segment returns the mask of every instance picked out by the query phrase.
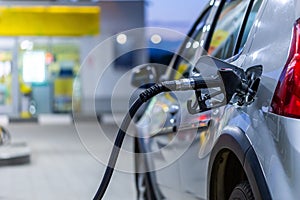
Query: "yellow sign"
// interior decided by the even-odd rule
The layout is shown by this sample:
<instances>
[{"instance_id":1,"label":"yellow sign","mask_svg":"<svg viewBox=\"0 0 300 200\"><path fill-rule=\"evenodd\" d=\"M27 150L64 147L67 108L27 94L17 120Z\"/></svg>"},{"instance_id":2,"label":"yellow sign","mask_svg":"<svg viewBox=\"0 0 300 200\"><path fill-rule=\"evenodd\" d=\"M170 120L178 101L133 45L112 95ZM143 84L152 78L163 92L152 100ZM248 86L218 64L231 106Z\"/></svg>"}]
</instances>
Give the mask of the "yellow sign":
<instances>
[{"instance_id":1,"label":"yellow sign","mask_svg":"<svg viewBox=\"0 0 300 200\"><path fill-rule=\"evenodd\" d=\"M182 78L184 72L188 69L189 65L186 63L180 63L179 67L178 65L178 70L176 71L175 78L177 80L181 78Z\"/></svg>"},{"instance_id":2,"label":"yellow sign","mask_svg":"<svg viewBox=\"0 0 300 200\"><path fill-rule=\"evenodd\" d=\"M100 18L100 7L96 6L23 6L25 7L17 6L0 6L0 36L73 36L94 35L99 34Z\"/></svg>"},{"instance_id":3,"label":"yellow sign","mask_svg":"<svg viewBox=\"0 0 300 200\"><path fill-rule=\"evenodd\" d=\"M228 38L229 34L228 32L220 29L218 31L217 29L213 35L209 50L208 51L209 54L212 54L214 50L218 47Z\"/></svg>"}]
</instances>

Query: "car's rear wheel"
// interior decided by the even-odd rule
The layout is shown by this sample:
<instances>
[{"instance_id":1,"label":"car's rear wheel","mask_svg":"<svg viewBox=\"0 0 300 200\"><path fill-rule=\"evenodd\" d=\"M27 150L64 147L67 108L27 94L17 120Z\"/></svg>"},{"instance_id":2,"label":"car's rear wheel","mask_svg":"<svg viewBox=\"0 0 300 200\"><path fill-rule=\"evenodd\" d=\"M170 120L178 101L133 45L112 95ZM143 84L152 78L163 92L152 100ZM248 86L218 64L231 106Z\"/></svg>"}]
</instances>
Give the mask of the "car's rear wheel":
<instances>
[{"instance_id":1,"label":"car's rear wheel","mask_svg":"<svg viewBox=\"0 0 300 200\"><path fill-rule=\"evenodd\" d=\"M253 200L255 199L250 185L248 181L241 183L236 186L233 190L229 198L229 200Z\"/></svg>"}]
</instances>

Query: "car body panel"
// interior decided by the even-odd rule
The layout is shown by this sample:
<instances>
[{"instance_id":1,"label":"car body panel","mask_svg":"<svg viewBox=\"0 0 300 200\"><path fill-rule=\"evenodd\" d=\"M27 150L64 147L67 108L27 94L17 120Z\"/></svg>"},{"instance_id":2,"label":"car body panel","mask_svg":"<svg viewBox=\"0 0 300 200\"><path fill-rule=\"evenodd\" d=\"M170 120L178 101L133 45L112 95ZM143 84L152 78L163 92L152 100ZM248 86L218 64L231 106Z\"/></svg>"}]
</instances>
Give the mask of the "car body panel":
<instances>
[{"instance_id":1,"label":"car body panel","mask_svg":"<svg viewBox=\"0 0 300 200\"><path fill-rule=\"evenodd\" d=\"M300 154L295 150L294 146L287 143L285 138L290 134L295 134L296 126L291 126L294 131L284 128L279 131L274 129L282 126L278 122L274 123L274 121L281 121L280 119L285 117L280 117L269 113L269 107L280 75L288 57L288 52L291 40L292 31L293 25L298 17L296 17L293 11L295 2L290 0L286 1L281 1L277 0L273 1L270 0L266 2L266 7L260 19L256 22L257 30L253 35L253 41L249 50L244 66L260 64L264 66L264 69L260 86L255 103L242 111L251 117L251 122L246 132L258 157L266 177L273 199L297 199L300 195L299 190L292 189L298 184L291 181L295 178L289 178L291 174L289 169L298 166L299 169L299 159L294 158L293 163L285 161L290 154L295 155ZM278 132L282 136L279 140L273 139L278 137ZM294 119L289 119L286 121L299 121ZM294 173L300 170L293 170ZM270 34L270 38L265 36ZM274 41L281 41L275 43ZM298 181L300 177L298 176ZM298 140L299 145L300 141Z\"/></svg>"},{"instance_id":2,"label":"car body panel","mask_svg":"<svg viewBox=\"0 0 300 200\"><path fill-rule=\"evenodd\" d=\"M162 95L151 101L153 104L161 106L162 101L168 107L174 104L179 105L180 111L170 118L169 113L165 112L165 119L175 119L178 132L165 132L164 134L152 135L144 140L144 145L149 147L154 153L147 154L149 163L150 171L154 171L157 183L163 194L175 195L179 193L185 194L187 199L204 199L208 197L209 165L211 151L218 140L228 127L240 129L249 142L251 150L257 156L258 164L273 199L298 199L300 195L300 148L300 120L280 116L270 113L270 106L279 77L287 60L293 25L300 16L300 1L292 0L264 0L249 34L248 39L240 54L231 59L231 63L245 70L254 65L263 65L263 71L260 85L254 102L247 106L239 106L227 105L208 112L191 115L187 112L186 101L194 98L193 94L176 93L176 100L171 101ZM213 26L214 17L221 0L216 0L205 26ZM139 129L139 134L145 135L149 134L149 127ZM154 107L149 106L146 113L155 117ZM141 127L147 118L145 114L139 123ZM202 35L203 42L209 35L208 31ZM205 119L203 124L198 125L199 119ZM160 124L161 129L171 124ZM200 118L204 115L209 115L210 118ZM204 52L199 50L196 54L200 55ZM245 169L250 167L247 160ZM161 147L165 151L160 151ZM188 129L185 127L193 127Z\"/></svg>"}]
</instances>

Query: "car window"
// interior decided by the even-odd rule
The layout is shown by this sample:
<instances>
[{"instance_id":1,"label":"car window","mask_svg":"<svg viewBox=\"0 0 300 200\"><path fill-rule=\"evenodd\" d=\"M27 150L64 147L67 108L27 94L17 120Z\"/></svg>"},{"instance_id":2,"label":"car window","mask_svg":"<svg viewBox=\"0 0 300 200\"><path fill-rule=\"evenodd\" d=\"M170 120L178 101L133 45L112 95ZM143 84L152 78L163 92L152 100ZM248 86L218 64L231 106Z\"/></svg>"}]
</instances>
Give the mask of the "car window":
<instances>
[{"instance_id":1,"label":"car window","mask_svg":"<svg viewBox=\"0 0 300 200\"><path fill-rule=\"evenodd\" d=\"M246 42L250 31L252 26L253 26L256 16L261 5L263 1L264 0L255 0L250 12L250 13L246 22L246 24L243 33L240 45L239 44L238 51L235 53L240 53L244 46Z\"/></svg>"},{"instance_id":2,"label":"car window","mask_svg":"<svg viewBox=\"0 0 300 200\"><path fill-rule=\"evenodd\" d=\"M247 8L249 1L245 0L227 0L224 5L218 18L217 23L212 36L208 50L208 54L221 59L225 59L230 58L233 54L235 46L239 33L241 27L243 23L243 21Z\"/></svg>"},{"instance_id":3,"label":"car window","mask_svg":"<svg viewBox=\"0 0 300 200\"><path fill-rule=\"evenodd\" d=\"M203 16L201 20L194 31L191 36L183 45L184 50L182 51L182 55L179 59L177 63L174 64L177 65L173 68L176 69L176 73L174 75L174 79L179 79L184 77L188 77L191 70L192 65L197 61L196 51L200 48L202 48L200 42L201 44L200 39L206 28L206 21L209 15L210 11L209 9Z\"/></svg>"}]
</instances>

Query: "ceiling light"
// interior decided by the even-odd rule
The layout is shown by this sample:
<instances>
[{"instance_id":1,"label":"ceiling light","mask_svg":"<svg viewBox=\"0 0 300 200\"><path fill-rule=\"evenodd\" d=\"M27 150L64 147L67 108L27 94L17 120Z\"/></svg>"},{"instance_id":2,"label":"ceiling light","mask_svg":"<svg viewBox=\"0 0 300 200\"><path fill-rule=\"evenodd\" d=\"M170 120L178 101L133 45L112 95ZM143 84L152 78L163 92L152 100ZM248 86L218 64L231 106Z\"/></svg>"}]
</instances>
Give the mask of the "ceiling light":
<instances>
[{"instance_id":1,"label":"ceiling light","mask_svg":"<svg viewBox=\"0 0 300 200\"><path fill-rule=\"evenodd\" d=\"M118 43L123 45L124 44L127 42L127 35L123 34L119 34L116 39Z\"/></svg>"},{"instance_id":2,"label":"ceiling light","mask_svg":"<svg viewBox=\"0 0 300 200\"><path fill-rule=\"evenodd\" d=\"M162 40L161 36L157 34L155 34L151 36L151 42L155 44L159 44Z\"/></svg>"},{"instance_id":3,"label":"ceiling light","mask_svg":"<svg viewBox=\"0 0 300 200\"><path fill-rule=\"evenodd\" d=\"M20 47L22 50L32 50L33 48L33 42L29 41L30 40L25 40L21 42Z\"/></svg>"}]
</instances>

